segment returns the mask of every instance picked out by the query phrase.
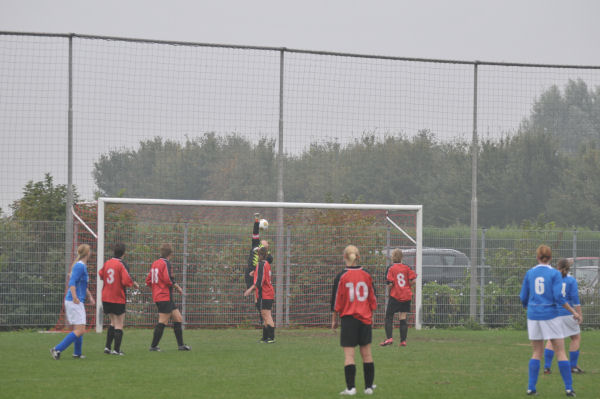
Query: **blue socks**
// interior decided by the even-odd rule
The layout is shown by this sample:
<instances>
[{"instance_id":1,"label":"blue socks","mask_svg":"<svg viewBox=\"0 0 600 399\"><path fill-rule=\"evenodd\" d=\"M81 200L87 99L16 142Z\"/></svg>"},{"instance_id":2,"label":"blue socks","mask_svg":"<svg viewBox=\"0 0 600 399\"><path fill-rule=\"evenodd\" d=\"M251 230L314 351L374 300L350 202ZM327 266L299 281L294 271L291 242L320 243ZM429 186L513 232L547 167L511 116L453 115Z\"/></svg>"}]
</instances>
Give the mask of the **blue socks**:
<instances>
[{"instance_id":1,"label":"blue socks","mask_svg":"<svg viewBox=\"0 0 600 399\"><path fill-rule=\"evenodd\" d=\"M572 378L570 362L565 360L566 361L559 361L558 364L561 375L565 385L565 390L572 390Z\"/></svg>"},{"instance_id":2,"label":"blue socks","mask_svg":"<svg viewBox=\"0 0 600 399\"><path fill-rule=\"evenodd\" d=\"M571 368L573 368L577 367L579 355L579 350L575 351L570 352L570 364Z\"/></svg>"},{"instance_id":3,"label":"blue socks","mask_svg":"<svg viewBox=\"0 0 600 399\"><path fill-rule=\"evenodd\" d=\"M545 349L544 352L544 368L549 369L551 368L552 361L554 356L554 351L549 349Z\"/></svg>"},{"instance_id":4,"label":"blue socks","mask_svg":"<svg viewBox=\"0 0 600 399\"><path fill-rule=\"evenodd\" d=\"M70 332L55 348L55 349L61 352L62 352L70 346L77 338L77 337L74 332Z\"/></svg>"},{"instance_id":5,"label":"blue socks","mask_svg":"<svg viewBox=\"0 0 600 399\"><path fill-rule=\"evenodd\" d=\"M82 353L82 348L83 336L79 336L81 337L77 337L74 342L74 355L80 356Z\"/></svg>"},{"instance_id":6,"label":"blue socks","mask_svg":"<svg viewBox=\"0 0 600 399\"><path fill-rule=\"evenodd\" d=\"M532 391L535 391L539 373L541 361L537 359L530 359L529 366L529 384L528 389ZM570 374L570 370L569 368L569 372Z\"/></svg>"}]
</instances>

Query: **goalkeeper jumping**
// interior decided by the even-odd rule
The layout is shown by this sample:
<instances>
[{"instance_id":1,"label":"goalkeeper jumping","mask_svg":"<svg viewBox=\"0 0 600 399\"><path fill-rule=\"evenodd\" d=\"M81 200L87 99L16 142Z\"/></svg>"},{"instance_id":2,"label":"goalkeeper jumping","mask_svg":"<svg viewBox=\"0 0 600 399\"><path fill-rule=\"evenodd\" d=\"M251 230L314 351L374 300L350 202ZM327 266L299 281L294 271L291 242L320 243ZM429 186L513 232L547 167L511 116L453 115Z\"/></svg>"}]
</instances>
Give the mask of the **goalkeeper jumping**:
<instances>
[{"instance_id":1,"label":"goalkeeper jumping","mask_svg":"<svg viewBox=\"0 0 600 399\"><path fill-rule=\"evenodd\" d=\"M245 273L245 278L246 288L248 288L254 284L254 280L253 275L255 269L258 264L258 255L257 250L261 247L269 248L269 244L267 240L260 240L259 229L259 220L260 214L256 212L254 215L255 219L253 227L252 239L251 244L251 248ZM272 256L269 251L266 257L266 261L272 264L273 260Z\"/></svg>"}]
</instances>

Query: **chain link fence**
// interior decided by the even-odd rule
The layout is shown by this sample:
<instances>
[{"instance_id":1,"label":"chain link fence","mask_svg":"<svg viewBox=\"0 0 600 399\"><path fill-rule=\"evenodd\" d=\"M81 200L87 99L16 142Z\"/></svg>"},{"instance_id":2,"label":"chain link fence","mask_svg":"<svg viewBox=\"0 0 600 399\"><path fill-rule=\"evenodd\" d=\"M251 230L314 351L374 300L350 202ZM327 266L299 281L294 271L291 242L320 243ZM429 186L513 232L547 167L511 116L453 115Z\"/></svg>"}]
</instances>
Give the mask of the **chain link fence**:
<instances>
[{"instance_id":1,"label":"chain link fence","mask_svg":"<svg viewBox=\"0 0 600 399\"><path fill-rule=\"evenodd\" d=\"M38 202L27 209L23 194L46 194L64 184L67 210L76 200L93 200L96 194L127 197L267 201L405 203L423 204L426 226L469 225L472 185L479 194L479 226L512 225L544 215L565 225L581 225L597 231L600 227L599 196L593 193L600 170L593 144L600 136L600 66L539 65L403 58L299 50L76 35L0 32L0 264L1 326L51 326L58 317L65 276L71 262L74 247L72 218ZM429 229L424 236L426 247L451 251L430 251L433 271L439 263L468 258L468 267L445 267L446 276L430 273L424 292L425 325L460 325L474 315L469 306L477 296L476 322L494 326L517 325L525 320L515 295L524 270L532 265L535 246L542 242L551 243L561 257L573 257L591 277L581 277L586 290L584 305L587 325L598 326L598 293L592 267L598 256L596 235L592 232L525 230L477 230L477 240L462 228ZM478 293L468 284L470 262L477 263ZM289 301L290 325L305 323L294 314L307 313ZM216 313L206 325L243 323L245 318L219 319ZM315 310L314 324L320 324L325 314ZM480 156L478 166L472 171L474 154ZM551 141L527 139L539 134ZM48 185L33 184L46 179Z\"/></svg>"}]
</instances>

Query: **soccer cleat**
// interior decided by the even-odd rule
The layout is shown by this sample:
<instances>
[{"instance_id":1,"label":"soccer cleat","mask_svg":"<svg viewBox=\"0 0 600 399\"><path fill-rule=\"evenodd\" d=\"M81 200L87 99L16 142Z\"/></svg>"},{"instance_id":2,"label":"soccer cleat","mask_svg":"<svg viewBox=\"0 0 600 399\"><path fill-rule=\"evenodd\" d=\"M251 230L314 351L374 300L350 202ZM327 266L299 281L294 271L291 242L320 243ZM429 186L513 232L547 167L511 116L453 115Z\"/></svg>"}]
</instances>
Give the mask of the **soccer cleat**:
<instances>
[{"instance_id":1,"label":"soccer cleat","mask_svg":"<svg viewBox=\"0 0 600 399\"><path fill-rule=\"evenodd\" d=\"M179 346L178 349L180 351L191 351L191 347L189 346L184 344L184 345Z\"/></svg>"},{"instance_id":2,"label":"soccer cleat","mask_svg":"<svg viewBox=\"0 0 600 399\"><path fill-rule=\"evenodd\" d=\"M549 368L544 368L544 372L542 372L546 375L552 374L551 373L551 369Z\"/></svg>"},{"instance_id":3,"label":"soccer cleat","mask_svg":"<svg viewBox=\"0 0 600 399\"><path fill-rule=\"evenodd\" d=\"M401 341L399 345L399 346L404 347L406 347L407 346L406 341Z\"/></svg>"},{"instance_id":4,"label":"soccer cleat","mask_svg":"<svg viewBox=\"0 0 600 399\"><path fill-rule=\"evenodd\" d=\"M357 392L355 387L351 388L353 389L345 389L345 390L340 392L340 395L347 395L351 396L356 395L356 391Z\"/></svg>"},{"instance_id":5,"label":"soccer cleat","mask_svg":"<svg viewBox=\"0 0 600 399\"><path fill-rule=\"evenodd\" d=\"M527 390L527 393L525 393L529 396L537 396L537 391L535 390Z\"/></svg>"},{"instance_id":6,"label":"soccer cleat","mask_svg":"<svg viewBox=\"0 0 600 399\"><path fill-rule=\"evenodd\" d=\"M60 353L62 353L54 348L51 348L50 351L51 355L55 361L60 359Z\"/></svg>"},{"instance_id":7,"label":"soccer cleat","mask_svg":"<svg viewBox=\"0 0 600 399\"><path fill-rule=\"evenodd\" d=\"M392 345L393 343L393 338L389 338L380 343L380 346L384 347L385 346Z\"/></svg>"},{"instance_id":8,"label":"soccer cleat","mask_svg":"<svg viewBox=\"0 0 600 399\"><path fill-rule=\"evenodd\" d=\"M368 395L372 395L374 392L374 388L375 390L376 386L374 383L372 386L367 388L364 390L364 394Z\"/></svg>"},{"instance_id":9,"label":"soccer cleat","mask_svg":"<svg viewBox=\"0 0 600 399\"><path fill-rule=\"evenodd\" d=\"M150 347L149 350L150 351L160 352L162 350L157 346L155 347Z\"/></svg>"},{"instance_id":10,"label":"soccer cleat","mask_svg":"<svg viewBox=\"0 0 600 399\"><path fill-rule=\"evenodd\" d=\"M573 390L566 390L565 392L567 397L576 397L575 391Z\"/></svg>"},{"instance_id":11,"label":"soccer cleat","mask_svg":"<svg viewBox=\"0 0 600 399\"><path fill-rule=\"evenodd\" d=\"M269 338L265 341L267 344L271 344L276 342L275 339Z\"/></svg>"},{"instance_id":12,"label":"soccer cleat","mask_svg":"<svg viewBox=\"0 0 600 399\"><path fill-rule=\"evenodd\" d=\"M572 368L571 369L571 373L574 374L581 374L585 372L577 366Z\"/></svg>"},{"instance_id":13,"label":"soccer cleat","mask_svg":"<svg viewBox=\"0 0 600 399\"><path fill-rule=\"evenodd\" d=\"M113 350L109 353L112 355L124 356L125 354L124 352L120 351L118 352L114 350Z\"/></svg>"},{"instance_id":14,"label":"soccer cleat","mask_svg":"<svg viewBox=\"0 0 600 399\"><path fill-rule=\"evenodd\" d=\"M86 357L85 355L81 354L79 355L73 354L73 359L85 359Z\"/></svg>"},{"instance_id":15,"label":"soccer cleat","mask_svg":"<svg viewBox=\"0 0 600 399\"><path fill-rule=\"evenodd\" d=\"M111 354L111 349L107 347L105 347L103 352L105 353L103 354Z\"/></svg>"}]
</instances>

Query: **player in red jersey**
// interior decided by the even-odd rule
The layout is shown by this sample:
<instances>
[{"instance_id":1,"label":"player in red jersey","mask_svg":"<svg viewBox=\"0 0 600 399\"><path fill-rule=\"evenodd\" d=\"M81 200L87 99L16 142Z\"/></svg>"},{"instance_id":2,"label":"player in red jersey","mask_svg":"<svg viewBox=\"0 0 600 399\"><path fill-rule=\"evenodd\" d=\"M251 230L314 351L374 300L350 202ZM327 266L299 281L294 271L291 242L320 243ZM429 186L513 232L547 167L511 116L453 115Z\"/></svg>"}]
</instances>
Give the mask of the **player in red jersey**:
<instances>
[{"instance_id":1,"label":"player in red jersey","mask_svg":"<svg viewBox=\"0 0 600 399\"><path fill-rule=\"evenodd\" d=\"M370 274L357 265L359 257L359 251L355 246L349 245L344 250L343 257L347 268L337 275L334 281L332 296L335 300L332 316L332 330L337 327L337 314L341 319L341 326L340 343L343 348L345 357L344 368L347 388L339 394L344 395L356 395L355 381L356 369L354 357L355 353L355 346L359 345L363 364L365 387L364 394L372 394L375 387L374 382L374 364L371 351L372 333L372 324L373 312L377 306L374 287Z\"/></svg>"},{"instance_id":2,"label":"player in red jersey","mask_svg":"<svg viewBox=\"0 0 600 399\"><path fill-rule=\"evenodd\" d=\"M182 316L174 301L173 292L173 288L177 289L181 295L183 291L179 285L174 282L171 271L170 257L172 253L172 248L170 244L163 244L160 249L161 257L152 264L150 271L146 279L146 284L152 288L152 295L159 312L159 321L155 327L150 351L160 351L158 344L162 336L165 326L172 317L174 331L178 345L178 349L182 351L187 351L192 350L190 346L184 344L183 340L182 323Z\"/></svg>"},{"instance_id":3,"label":"player in red jersey","mask_svg":"<svg viewBox=\"0 0 600 399\"><path fill-rule=\"evenodd\" d=\"M401 249L394 249L391 254L393 265L389 267L385 277L390 290L390 296L386 310L385 321L385 326L386 340L381 343L380 346L385 346L393 344L392 331L393 333L393 318L395 313L399 312L400 326L400 346L406 346L406 342L408 329L407 315L410 311L412 295L414 290L415 280L417 276L411 268L401 263L403 255Z\"/></svg>"},{"instance_id":4,"label":"player in red jersey","mask_svg":"<svg viewBox=\"0 0 600 399\"><path fill-rule=\"evenodd\" d=\"M266 247L260 247L257 251L258 259L258 263L254 272L254 283L244 292L244 296L250 295L253 290L257 290L255 294L257 305L260 311L263 322L263 335L260 342L271 343L275 343L275 326L272 317L272 308L274 300L274 291L271 279L271 268L269 263L266 259L268 255L268 251Z\"/></svg>"},{"instance_id":5,"label":"player in red jersey","mask_svg":"<svg viewBox=\"0 0 600 399\"><path fill-rule=\"evenodd\" d=\"M110 327L108 328L104 354L124 355L121 348L125 315L126 297L126 287L134 286L139 290L139 285L131 279L126 265L122 258L123 258L126 249L124 244L118 242L114 247L114 257L105 262L102 269L99 272L99 277L104 283L102 291L103 312L108 315L110 320ZM110 351L114 337L114 350Z\"/></svg>"}]
</instances>

